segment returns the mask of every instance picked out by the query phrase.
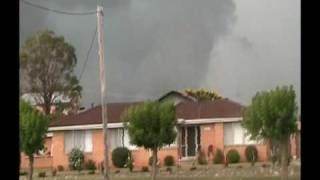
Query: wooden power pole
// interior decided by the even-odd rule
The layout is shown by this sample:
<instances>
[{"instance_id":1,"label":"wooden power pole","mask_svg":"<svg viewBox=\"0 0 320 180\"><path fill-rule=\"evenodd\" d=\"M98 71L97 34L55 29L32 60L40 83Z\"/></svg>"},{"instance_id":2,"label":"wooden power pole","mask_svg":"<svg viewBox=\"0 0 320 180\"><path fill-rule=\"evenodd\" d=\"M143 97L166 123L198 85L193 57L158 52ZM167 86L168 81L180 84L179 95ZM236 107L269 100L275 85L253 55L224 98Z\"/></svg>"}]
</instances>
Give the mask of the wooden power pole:
<instances>
[{"instance_id":1,"label":"wooden power pole","mask_svg":"<svg viewBox=\"0 0 320 180\"><path fill-rule=\"evenodd\" d=\"M108 125L107 114L107 107L104 102L105 96L106 83L105 76L105 69L104 64L105 66L104 59L104 43L103 38L104 40L103 31L103 7L99 6L97 6L97 26L98 36L99 54L99 58L100 76L101 96L101 108L103 125L104 145L104 180L109 180L109 154L107 136L108 132L107 123Z\"/></svg>"}]
</instances>

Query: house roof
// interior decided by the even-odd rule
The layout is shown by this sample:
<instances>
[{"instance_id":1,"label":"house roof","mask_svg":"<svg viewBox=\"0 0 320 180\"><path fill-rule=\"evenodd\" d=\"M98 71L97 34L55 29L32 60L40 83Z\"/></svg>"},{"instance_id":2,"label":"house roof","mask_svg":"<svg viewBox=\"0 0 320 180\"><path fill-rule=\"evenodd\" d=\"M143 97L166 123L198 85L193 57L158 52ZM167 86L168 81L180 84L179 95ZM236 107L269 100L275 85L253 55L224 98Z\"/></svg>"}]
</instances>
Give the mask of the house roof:
<instances>
[{"instance_id":1,"label":"house roof","mask_svg":"<svg viewBox=\"0 0 320 180\"><path fill-rule=\"evenodd\" d=\"M161 101L170 96L170 95L174 95L178 96L187 100L195 101L196 100L192 97L188 96L185 94L181 92L177 91L171 91L167 93L159 98L158 100Z\"/></svg>"},{"instance_id":2,"label":"house roof","mask_svg":"<svg viewBox=\"0 0 320 180\"><path fill-rule=\"evenodd\" d=\"M225 99L221 99L213 101L201 101L200 103L187 101L181 103L176 106L176 117L179 119L189 119L218 118L241 117L241 111L243 106L238 103ZM97 106L88 110L75 115L70 115L62 117L60 120L53 121L50 125L50 127L66 126L81 125L100 124L102 123L101 112L101 106ZM120 118L122 113L132 105L136 105L143 102L134 102L130 103L111 103L107 105L108 111L107 115L108 117L108 123L117 123L121 122Z\"/></svg>"},{"instance_id":3,"label":"house roof","mask_svg":"<svg viewBox=\"0 0 320 180\"><path fill-rule=\"evenodd\" d=\"M183 102L177 105L176 110L176 114L177 118L186 119L186 120L190 119L194 119L215 118L225 118L238 117L242 117L242 110L244 106L236 102L226 99L216 99L218 100L211 101L189 102Z\"/></svg>"},{"instance_id":4,"label":"house roof","mask_svg":"<svg viewBox=\"0 0 320 180\"><path fill-rule=\"evenodd\" d=\"M64 126L81 125L97 124L101 124L102 122L101 106L97 106L88 110L75 115L69 115L65 116L58 120L54 121L50 123L50 127ZM142 102L131 102L129 103L108 103L107 106L107 111L108 111L107 115L108 119L108 123L116 123L120 122L120 117L122 112L123 112L127 109L132 105L136 105Z\"/></svg>"}]
</instances>

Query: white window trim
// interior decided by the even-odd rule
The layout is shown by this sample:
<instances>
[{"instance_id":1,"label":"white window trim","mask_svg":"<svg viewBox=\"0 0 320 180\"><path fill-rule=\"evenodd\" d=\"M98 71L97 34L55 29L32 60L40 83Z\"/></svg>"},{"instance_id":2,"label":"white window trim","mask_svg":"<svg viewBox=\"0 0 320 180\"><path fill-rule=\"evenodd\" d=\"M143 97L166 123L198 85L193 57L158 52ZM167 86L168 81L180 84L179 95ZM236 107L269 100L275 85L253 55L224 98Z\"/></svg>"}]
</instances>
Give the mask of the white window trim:
<instances>
[{"instance_id":1,"label":"white window trim","mask_svg":"<svg viewBox=\"0 0 320 180\"><path fill-rule=\"evenodd\" d=\"M103 124L91 124L89 125L78 125L66 126L50 127L49 127L48 131L54 131L71 130L88 130L97 129L101 129L103 128ZM123 128L123 123L111 123L106 127L111 128Z\"/></svg>"},{"instance_id":2,"label":"white window trim","mask_svg":"<svg viewBox=\"0 0 320 180\"><path fill-rule=\"evenodd\" d=\"M241 117L233 117L231 118L209 118L193 119L185 119L179 118L178 120L178 124L209 124L223 122L237 122L242 121L243 118Z\"/></svg>"}]
</instances>

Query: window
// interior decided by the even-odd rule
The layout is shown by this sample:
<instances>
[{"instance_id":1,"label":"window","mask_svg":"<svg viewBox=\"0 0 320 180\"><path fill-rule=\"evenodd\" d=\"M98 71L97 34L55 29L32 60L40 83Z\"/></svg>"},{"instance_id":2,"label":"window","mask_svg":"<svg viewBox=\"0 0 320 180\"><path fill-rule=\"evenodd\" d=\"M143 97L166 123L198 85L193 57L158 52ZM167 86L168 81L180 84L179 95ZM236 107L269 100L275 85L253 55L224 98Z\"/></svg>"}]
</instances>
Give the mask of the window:
<instances>
[{"instance_id":1,"label":"window","mask_svg":"<svg viewBox=\"0 0 320 180\"><path fill-rule=\"evenodd\" d=\"M92 146L92 131L88 130L79 130L77 131L69 131L65 133L65 152L68 153L74 148L78 148L85 152L92 152L93 147Z\"/></svg>"},{"instance_id":2,"label":"window","mask_svg":"<svg viewBox=\"0 0 320 180\"><path fill-rule=\"evenodd\" d=\"M233 122L231 123L224 123L224 144L227 145L232 145L251 144L256 144L259 142L248 139L251 137L246 135L246 130L242 127L240 122Z\"/></svg>"},{"instance_id":3,"label":"window","mask_svg":"<svg viewBox=\"0 0 320 180\"><path fill-rule=\"evenodd\" d=\"M130 144L130 139L128 133L128 131L123 128L111 128L113 129L108 129L108 133L109 137L108 136L109 146L111 151L116 148L118 147L122 147L123 146L128 148L129 149L134 149L137 147L135 146Z\"/></svg>"}]
</instances>

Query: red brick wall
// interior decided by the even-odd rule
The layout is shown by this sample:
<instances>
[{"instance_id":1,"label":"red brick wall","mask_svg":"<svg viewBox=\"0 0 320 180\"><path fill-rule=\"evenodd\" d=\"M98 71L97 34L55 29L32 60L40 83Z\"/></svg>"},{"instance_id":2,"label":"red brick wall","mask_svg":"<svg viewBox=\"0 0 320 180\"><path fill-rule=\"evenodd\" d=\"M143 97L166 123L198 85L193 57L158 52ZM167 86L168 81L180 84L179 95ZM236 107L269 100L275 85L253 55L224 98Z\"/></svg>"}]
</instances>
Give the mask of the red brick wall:
<instances>
[{"instance_id":1,"label":"red brick wall","mask_svg":"<svg viewBox=\"0 0 320 180\"><path fill-rule=\"evenodd\" d=\"M68 157L66 153L65 155L64 148L64 137L63 132L56 132L54 133L53 144L53 164L52 162L53 167L57 167L59 165L63 165L67 170L68 168ZM90 159L96 162L97 166L98 167L100 163L102 163L104 159L103 148L104 150L103 143L103 134L102 130L94 130L92 135L93 141L93 151L90 153L85 153L85 159L88 160ZM151 155L151 153L147 151L142 148L138 148L140 149L133 150L132 153L134 159L135 167L139 168L143 166L148 166L148 162L149 158ZM177 161L178 157L178 153L177 148L171 147L167 148L162 149L164 150L159 151L158 156L160 160L160 163L163 163L163 158L167 155L172 155ZM109 158L109 164L112 169L113 167L111 152L110 151Z\"/></svg>"},{"instance_id":2,"label":"red brick wall","mask_svg":"<svg viewBox=\"0 0 320 180\"><path fill-rule=\"evenodd\" d=\"M51 147L52 139L49 137L45 139L44 147L45 145L46 150L44 155L35 155L34 158L34 168L48 168L52 167L52 156L50 155L51 149ZM21 169L27 169L29 165L29 159L25 154L21 153L20 158L20 165Z\"/></svg>"},{"instance_id":3,"label":"red brick wall","mask_svg":"<svg viewBox=\"0 0 320 180\"><path fill-rule=\"evenodd\" d=\"M51 168L52 166L52 157L47 155L45 156L40 156L34 157L34 168L40 169L41 168ZM20 161L21 159L21 163L20 165L21 169L28 169L29 165L29 158L27 156L23 155L21 155Z\"/></svg>"},{"instance_id":4,"label":"red brick wall","mask_svg":"<svg viewBox=\"0 0 320 180\"><path fill-rule=\"evenodd\" d=\"M55 167L55 168L60 165L64 166L65 169L68 169L68 158L65 154L64 149L64 132L62 131L58 131L60 132L55 132L53 133L52 142L52 154L53 158L52 163L53 167Z\"/></svg>"},{"instance_id":5,"label":"red brick wall","mask_svg":"<svg viewBox=\"0 0 320 180\"><path fill-rule=\"evenodd\" d=\"M204 150L207 155L208 151L208 147L211 145L215 146L215 136L214 125L212 124L208 124L210 125L201 125L200 128L201 134L200 132L201 136L201 146L202 150Z\"/></svg>"},{"instance_id":6,"label":"red brick wall","mask_svg":"<svg viewBox=\"0 0 320 180\"><path fill-rule=\"evenodd\" d=\"M215 143L214 144L215 148L220 148L222 151L224 147L224 128L223 123L215 123L214 126L214 132L215 130L214 137L215 137L214 140Z\"/></svg>"},{"instance_id":7,"label":"red brick wall","mask_svg":"<svg viewBox=\"0 0 320 180\"><path fill-rule=\"evenodd\" d=\"M64 150L64 134L63 130L58 132L54 132L52 138L46 140L46 146L51 152L51 157L48 156L40 158L40 157L35 159L35 168L48 167L56 167L59 165L61 165L68 169L68 157ZM201 133L201 145L206 154L208 150L208 146L212 144L214 149L219 148L225 152L225 153L232 148L234 148L238 150L241 156L241 162L246 160L244 153L245 145L228 146L224 146L224 134L223 123L214 123L216 124L200 125ZM92 135L93 141L93 151L90 153L85 153L85 158L86 160L90 159L95 161L98 167L101 162L103 162L104 155L103 154L103 134L102 130L94 130ZM148 166L148 160L152 153L142 148L140 148L132 151L134 162L136 168L140 168L143 166ZM177 164L178 160L178 147L169 147L161 149L158 154L160 161L160 165L163 165L163 159L168 155L172 155L175 159ZM259 157L259 161L266 161L268 158L268 150L267 145L263 144L261 145L256 145L258 149ZM28 160L25 156L21 155L21 167L24 168L28 167ZM293 137L291 140L292 155L296 155L296 141ZM113 167L111 156L111 151L109 157L109 163L110 167ZM214 157L210 157L210 161L211 159Z\"/></svg>"},{"instance_id":8,"label":"red brick wall","mask_svg":"<svg viewBox=\"0 0 320 180\"><path fill-rule=\"evenodd\" d=\"M202 150L204 150L207 155L208 153L208 147L211 145L213 145L213 149L214 151L218 148L222 150L224 149L224 139L223 141L224 136L223 127L223 123L216 123L214 124L210 124L202 125L200 126L201 132L201 144ZM210 155L209 160L210 161L214 158L212 155Z\"/></svg>"}]
</instances>

